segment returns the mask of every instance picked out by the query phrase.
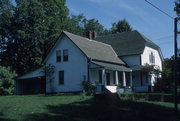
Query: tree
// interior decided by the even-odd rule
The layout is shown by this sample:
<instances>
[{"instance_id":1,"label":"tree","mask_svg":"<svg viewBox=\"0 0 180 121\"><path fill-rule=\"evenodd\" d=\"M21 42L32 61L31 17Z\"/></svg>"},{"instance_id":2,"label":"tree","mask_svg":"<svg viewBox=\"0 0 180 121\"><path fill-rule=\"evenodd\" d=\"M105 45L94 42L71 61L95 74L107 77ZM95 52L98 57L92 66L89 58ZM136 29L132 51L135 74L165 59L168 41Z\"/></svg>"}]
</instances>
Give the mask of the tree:
<instances>
[{"instance_id":1,"label":"tree","mask_svg":"<svg viewBox=\"0 0 180 121\"><path fill-rule=\"evenodd\" d=\"M73 33L81 36L85 36L87 31L93 31L97 32L98 35L102 35L103 34L108 33L108 30L104 30L104 29L103 25L100 24L98 20L94 19L88 19L82 14L78 14L80 15L75 16L77 15L71 15L68 22L66 23L68 24L66 30Z\"/></svg>"},{"instance_id":2,"label":"tree","mask_svg":"<svg viewBox=\"0 0 180 121\"><path fill-rule=\"evenodd\" d=\"M98 20L92 19L88 19L90 20L86 20L85 23L84 28L86 33L88 31L93 31L97 32L98 35L102 35L104 31L104 29L103 25L100 24Z\"/></svg>"},{"instance_id":3,"label":"tree","mask_svg":"<svg viewBox=\"0 0 180 121\"><path fill-rule=\"evenodd\" d=\"M3 52L4 59L3 57L3 62L10 62L4 65L13 67L17 72L18 74L22 74L32 70L36 68L41 64L43 59L47 54L49 50L50 49L61 32L66 26L66 20L68 17L68 10L66 6L65 5L65 0L16 0L16 5L13 11L13 16L11 20L10 29L9 27L10 33L10 39L6 42L6 46L5 50L7 51Z\"/></svg>"},{"instance_id":4,"label":"tree","mask_svg":"<svg viewBox=\"0 0 180 121\"><path fill-rule=\"evenodd\" d=\"M85 16L82 14L78 14L80 15L71 15L68 19L67 24L67 28L66 26L65 30L78 35L83 36L84 36L84 27L87 20Z\"/></svg>"},{"instance_id":5,"label":"tree","mask_svg":"<svg viewBox=\"0 0 180 121\"><path fill-rule=\"evenodd\" d=\"M0 66L0 95L5 95L12 94L13 93L14 85L14 77L18 76L17 75L13 70L12 72L8 66L8 68Z\"/></svg>"},{"instance_id":6,"label":"tree","mask_svg":"<svg viewBox=\"0 0 180 121\"><path fill-rule=\"evenodd\" d=\"M0 63L2 66L2 60L4 57L3 58L3 53L6 49L6 43L9 38L10 38L9 34L9 30L11 22L12 14L13 16L13 6L11 2L9 1L11 0L0 0Z\"/></svg>"},{"instance_id":7,"label":"tree","mask_svg":"<svg viewBox=\"0 0 180 121\"><path fill-rule=\"evenodd\" d=\"M132 31L132 27L130 25L126 20L127 19L124 19L117 22L118 23L113 23L112 25L111 32L114 33L119 33L123 32Z\"/></svg>"}]
</instances>

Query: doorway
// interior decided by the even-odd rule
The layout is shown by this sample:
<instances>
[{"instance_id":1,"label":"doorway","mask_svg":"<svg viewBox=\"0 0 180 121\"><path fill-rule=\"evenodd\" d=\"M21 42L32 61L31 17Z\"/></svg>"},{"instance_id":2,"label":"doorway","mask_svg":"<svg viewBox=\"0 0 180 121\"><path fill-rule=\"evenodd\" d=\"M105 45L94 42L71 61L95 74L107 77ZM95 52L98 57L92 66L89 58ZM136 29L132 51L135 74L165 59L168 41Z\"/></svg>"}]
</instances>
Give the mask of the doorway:
<instances>
[{"instance_id":1,"label":"doorway","mask_svg":"<svg viewBox=\"0 0 180 121\"><path fill-rule=\"evenodd\" d=\"M106 85L110 85L110 73L106 73Z\"/></svg>"}]
</instances>

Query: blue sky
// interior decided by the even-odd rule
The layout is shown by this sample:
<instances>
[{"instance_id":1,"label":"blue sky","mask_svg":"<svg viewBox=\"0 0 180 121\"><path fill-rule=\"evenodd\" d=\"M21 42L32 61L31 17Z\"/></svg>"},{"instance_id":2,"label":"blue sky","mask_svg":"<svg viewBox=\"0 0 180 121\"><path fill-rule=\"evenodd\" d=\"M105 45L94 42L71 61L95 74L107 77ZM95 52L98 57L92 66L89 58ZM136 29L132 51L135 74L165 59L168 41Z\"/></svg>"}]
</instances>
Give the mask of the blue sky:
<instances>
[{"instance_id":1,"label":"blue sky","mask_svg":"<svg viewBox=\"0 0 180 121\"><path fill-rule=\"evenodd\" d=\"M173 52L174 42L174 21L148 4L145 0L67 0L67 6L70 10L70 14L74 14L77 15L83 13L88 19L93 18L97 19L105 28L110 28L112 23L125 18L131 25L133 29L137 30L155 43L160 46L162 51L165 58L170 57L173 55L174 51ZM173 12L174 6L174 0L147 0L157 6L162 10L166 12L173 17L176 17L176 15L174 11Z\"/></svg>"}]
</instances>

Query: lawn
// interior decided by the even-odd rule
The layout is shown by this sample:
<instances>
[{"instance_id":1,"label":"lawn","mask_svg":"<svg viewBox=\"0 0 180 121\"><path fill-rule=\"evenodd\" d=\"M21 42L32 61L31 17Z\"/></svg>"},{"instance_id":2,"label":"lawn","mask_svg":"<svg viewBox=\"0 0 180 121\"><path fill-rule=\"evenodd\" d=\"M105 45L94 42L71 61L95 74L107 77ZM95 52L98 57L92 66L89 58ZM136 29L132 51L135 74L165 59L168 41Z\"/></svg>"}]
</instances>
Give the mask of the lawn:
<instances>
[{"instance_id":1,"label":"lawn","mask_svg":"<svg viewBox=\"0 0 180 121\"><path fill-rule=\"evenodd\" d=\"M97 97L77 95L28 95L24 96L0 96L0 121L29 121L55 121L59 120L60 121L180 121L174 116L173 111L173 104L171 103L154 102L146 101L138 100L140 101L135 101L121 100L115 96L109 97Z\"/></svg>"}]
</instances>

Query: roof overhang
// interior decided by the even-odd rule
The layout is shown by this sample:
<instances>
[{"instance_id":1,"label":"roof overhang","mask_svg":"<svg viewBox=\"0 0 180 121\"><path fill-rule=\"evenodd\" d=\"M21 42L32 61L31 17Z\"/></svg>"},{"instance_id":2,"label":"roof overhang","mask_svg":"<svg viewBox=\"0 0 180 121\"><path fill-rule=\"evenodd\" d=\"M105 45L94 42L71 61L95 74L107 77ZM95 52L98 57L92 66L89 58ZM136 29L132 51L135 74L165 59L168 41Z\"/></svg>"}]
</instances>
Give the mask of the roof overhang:
<instances>
[{"instance_id":1,"label":"roof overhang","mask_svg":"<svg viewBox=\"0 0 180 121\"><path fill-rule=\"evenodd\" d=\"M16 78L18 80L25 79L29 79L34 78L46 76L44 74L43 68L41 68L43 67L39 68L33 71L21 76Z\"/></svg>"},{"instance_id":2,"label":"roof overhang","mask_svg":"<svg viewBox=\"0 0 180 121\"><path fill-rule=\"evenodd\" d=\"M92 63L104 68L108 70L121 71L128 72L132 72L132 69L125 67L125 66L113 64L100 62L92 61Z\"/></svg>"},{"instance_id":3,"label":"roof overhang","mask_svg":"<svg viewBox=\"0 0 180 121\"><path fill-rule=\"evenodd\" d=\"M129 67L133 70L131 71L139 71L143 70L144 66L142 65L138 65L137 66L133 66Z\"/></svg>"}]
</instances>

